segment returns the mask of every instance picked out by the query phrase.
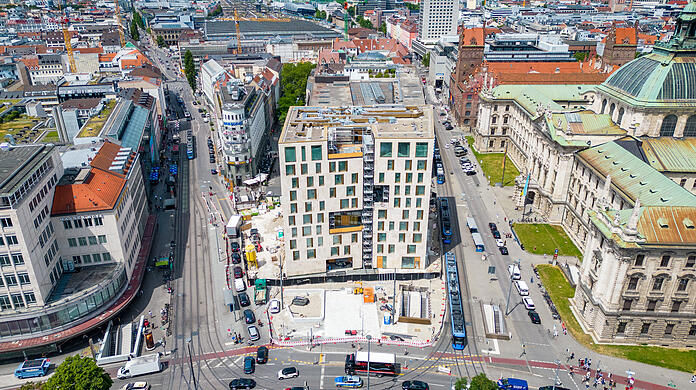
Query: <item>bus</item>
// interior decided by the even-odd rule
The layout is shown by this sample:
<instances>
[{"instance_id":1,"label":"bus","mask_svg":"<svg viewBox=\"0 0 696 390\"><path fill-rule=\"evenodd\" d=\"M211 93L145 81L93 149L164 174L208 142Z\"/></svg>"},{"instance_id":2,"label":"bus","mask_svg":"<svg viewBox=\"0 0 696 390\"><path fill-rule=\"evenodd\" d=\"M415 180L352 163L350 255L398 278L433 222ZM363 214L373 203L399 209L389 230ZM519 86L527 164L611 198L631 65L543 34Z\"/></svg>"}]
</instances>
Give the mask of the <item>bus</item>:
<instances>
[{"instance_id":1,"label":"bus","mask_svg":"<svg viewBox=\"0 0 696 390\"><path fill-rule=\"evenodd\" d=\"M474 218L470 217L469 217L465 220L467 221L467 225L470 231L470 233L477 233L478 231L478 229L475 221Z\"/></svg>"},{"instance_id":2,"label":"bus","mask_svg":"<svg viewBox=\"0 0 696 390\"><path fill-rule=\"evenodd\" d=\"M447 280L448 300L450 312L450 322L452 337L452 347L456 350L463 350L467 344L467 340L461 294L458 271L455 254L448 251L445 255L445 269L447 273Z\"/></svg>"},{"instance_id":3,"label":"bus","mask_svg":"<svg viewBox=\"0 0 696 390\"><path fill-rule=\"evenodd\" d=\"M478 252L483 252L485 249L481 234L479 233L472 233L472 237L475 247L475 251Z\"/></svg>"},{"instance_id":4,"label":"bus","mask_svg":"<svg viewBox=\"0 0 696 390\"><path fill-rule=\"evenodd\" d=\"M194 147L195 142L195 138L196 137L192 136L188 138L187 147L187 158L190 160L194 158L195 156L195 145Z\"/></svg>"},{"instance_id":5,"label":"bus","mask_svg":"<svg viewBox=\"0 0 696 390\"><path fill-rule=\"evenodd\" d=\"M451 219L450 211L449 206L448 199L444 198L440 198L439 201L440 219L442 236L442 240L444 244L450 244L452 236Z\"/></svg>"},{"instance_id":6,"label":"bus","mask_svg":"<svg viewBox=\"0 0 696 390\"><path fill-rule=\"evenodd\" d=\"M48 372L50 366L50 362L47 358L38 359L28 360L23 361L15 371L14 374L16 377L21 379L25 378L45 376Z\"/></svg>"},{"instance_id":7,"label":"bus","mask_svg":"<svg viewBox=\"0 0 696 390\"><path fill-rule=\"evenodd\" d=\"M363 351L356 351L358 352L346 355L345 367L345 371L347 375L368 374L368 359L369 361L369 373L381 377L385 375L394 376L399 375L395 354L370 352L368 357L368 353Z\"/></svg>"}]
</instances>

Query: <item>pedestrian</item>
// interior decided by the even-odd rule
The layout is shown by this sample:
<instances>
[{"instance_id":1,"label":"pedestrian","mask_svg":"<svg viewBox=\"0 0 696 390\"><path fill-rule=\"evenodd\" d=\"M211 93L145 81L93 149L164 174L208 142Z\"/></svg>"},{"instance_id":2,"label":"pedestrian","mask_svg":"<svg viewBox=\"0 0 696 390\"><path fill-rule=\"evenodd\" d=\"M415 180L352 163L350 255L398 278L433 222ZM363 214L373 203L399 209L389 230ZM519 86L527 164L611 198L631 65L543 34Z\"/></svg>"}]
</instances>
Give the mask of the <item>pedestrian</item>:
<instances>
[{"instance_id":1,"label":"pedestrian","mask_svg":"<svg viewBox=\"0 0 696 390\"><path fill-rule=\"evenodd\" d=\"M148 313L151 319L153 316L153 314L151 310L149 310Z\"/></svg>"},{"instance_id":2,"label":"pedestrian","mask_svg":"<svg viewBox=\"0 0 696 390\"><path fill-rule=\"evenodd\" d=\"M691 383L696 383L696 374L694 375L692 375L691 379Z\"/></svg>"},{"instance_id":3,"label":"pedestrian","mask_svg":"<svg viewBox=\"0 0 696 390\"><path fill-rule=\"evenodd\" d=\"M574 356L574 352L571 352L570 359L573 360L575 355Z\"/></svg>"},{"instance_id":4,"label":"pedestrian","mask_svg":"<svg viewBox=\"0 0 696 390\"><path fill-rule=\"evenodd\" d=\"M530 279L530 284L533 284L534 282L534 280L533 275Z\"/></svg>"}]
</instances>

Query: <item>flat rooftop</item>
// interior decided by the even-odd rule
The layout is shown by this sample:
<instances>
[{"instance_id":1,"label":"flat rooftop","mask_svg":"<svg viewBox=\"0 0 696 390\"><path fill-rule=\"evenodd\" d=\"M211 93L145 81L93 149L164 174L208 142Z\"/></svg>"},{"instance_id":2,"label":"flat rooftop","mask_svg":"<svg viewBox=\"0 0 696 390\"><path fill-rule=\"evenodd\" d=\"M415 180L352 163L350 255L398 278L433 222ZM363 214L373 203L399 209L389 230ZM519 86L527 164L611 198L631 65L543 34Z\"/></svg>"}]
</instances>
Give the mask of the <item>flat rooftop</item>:
<instances>
[{"instance_id":1,"label":"flat rooftop","mask_svg":"<svg viewBox=\"0 0 696 390\"><path fill-rule=\"evenodd\" d=\"M118 264L112 263L91 267L82 267L80 272L70 273L64 273L59 280L49 298L48 303L54 302L70 296L76 293L80 293L94 286L107 279L113 272L116 268Z\"/></svg>"},{"instance_id":2,"label":"flat rooftop","mask_svg":"<svg viewBox=\"0 0 696 390\"><path fill-rule=\"evenodd\" d=\"M17 186L23 182L27 177L29 173L37 167L46 159L50 156L53 146L39 145L30 145L26 146L11 146L6 150L0 149L0 194L8 194L14 192Z\"/></svg>"},{"instance_id":3,"label":"flat rooftop","mask_svg":"<svg viewBox=\"0 0 696 390\"><path fill-rule=\"evenodd\" d=\"M430 139L434 137L434 120L432 106L380 105L367 106L330 107L314 106L307 107L301 106L294 106L289 109L287 117L279 142L284 143L289 143L319 141L328 141L330 132L354 130L358 132L369 130L375 138L415 139L419 138Z\"/></svg>"},{"instance_id":4,"label":"flat rooftop","mask_svg":"<svg viewBox=\"0 0 696 390\"><path fill-rule=\"evenodd\" d=\"M352 81L314 82L310 94L309 103L314 105L331 106L354 106L381 104L400 104L421 106L426 104L421 83L415 74L409 71L397 72L398 78L375 78L364 81Z\"/></svg>"}]
</instances>

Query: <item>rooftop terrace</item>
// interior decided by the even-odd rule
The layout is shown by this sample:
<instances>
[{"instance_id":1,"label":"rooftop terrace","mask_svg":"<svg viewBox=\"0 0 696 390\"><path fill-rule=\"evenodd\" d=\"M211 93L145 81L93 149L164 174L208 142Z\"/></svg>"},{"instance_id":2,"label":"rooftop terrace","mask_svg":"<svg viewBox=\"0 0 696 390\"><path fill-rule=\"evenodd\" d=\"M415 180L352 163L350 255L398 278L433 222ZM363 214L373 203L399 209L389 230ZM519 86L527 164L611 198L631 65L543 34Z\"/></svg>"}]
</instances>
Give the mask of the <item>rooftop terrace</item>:
<instances>
[{"instance_id":1,"label":"rooftop terrace","mask_svg":"<svg viewBox=\"0 0 696 390\"><path fill-rule=\"evenodd\" d=\"M428 106L380 105L376 106L322 107L317 106L309 107L291 107L288 114L280 139L280 143L287 143L321 141L329 141L330 134L352 129L370 130L375 138L402 138L406 139L421 138L426 139L434 137L432 108Z\"/></svg>"}]
</instances>

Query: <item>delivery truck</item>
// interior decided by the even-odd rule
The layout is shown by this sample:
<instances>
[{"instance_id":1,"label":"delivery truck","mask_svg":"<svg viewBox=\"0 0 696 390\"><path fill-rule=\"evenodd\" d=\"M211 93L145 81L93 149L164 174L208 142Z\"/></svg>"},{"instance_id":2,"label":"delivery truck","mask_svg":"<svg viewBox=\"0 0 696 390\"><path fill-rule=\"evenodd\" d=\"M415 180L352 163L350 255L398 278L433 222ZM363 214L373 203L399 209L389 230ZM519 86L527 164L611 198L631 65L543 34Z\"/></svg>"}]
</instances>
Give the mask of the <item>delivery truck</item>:
<instances>
[{"instance_id":1,"label":"delivery truck","mask_svg":"<svg viewBox=\"0 0 696 390\"><path fill-rule=\"evenodd\" d=\"M120 379L125 379L137 376L159 372L162 368L159 358L159 354L152 354L133 358L127 362L123 367L119 368L116 376Z\"/></svg>"},{"instance_id":2,"label":"delivery truck","mask_svg":"<svg viewBox=\"0 0 696 390\"><path fill-rule=\"evenodd\" d=\"M267 286L266 279L256 279L255 284L255 301L256 305L261 305L266 303L267 299Z\"/></svg>"}]
</instances>

